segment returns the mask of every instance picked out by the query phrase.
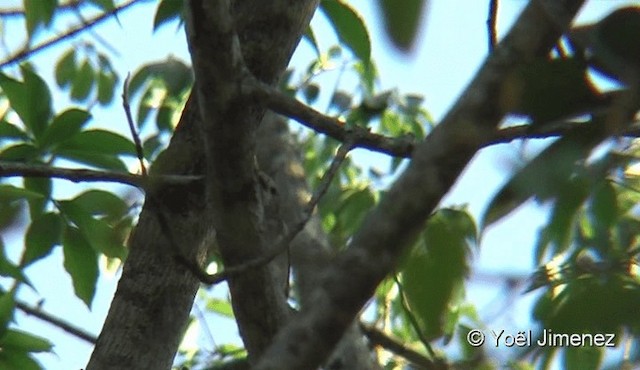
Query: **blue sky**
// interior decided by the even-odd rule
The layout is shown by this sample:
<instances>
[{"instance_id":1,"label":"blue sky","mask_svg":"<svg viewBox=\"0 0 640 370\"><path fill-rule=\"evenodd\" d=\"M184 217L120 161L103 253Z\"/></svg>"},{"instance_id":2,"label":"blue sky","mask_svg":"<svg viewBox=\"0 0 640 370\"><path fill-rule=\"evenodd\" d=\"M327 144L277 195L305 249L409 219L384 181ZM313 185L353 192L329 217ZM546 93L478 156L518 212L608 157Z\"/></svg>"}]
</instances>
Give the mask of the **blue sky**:
<instances>
[{"instance_id":1,"label":"blue sky","mask_svg":"<svg viewBox=\"0 0 640 370\"><path fill-rule=\"evenodd\" d=\"M423 22L424 28L413 52L409 55L398 54L381 31L378 15L369 0L356 0L351 3L361 11L371 30L374 57L380 70L382 89L397 88L403 93L417 93L425 96L425 104L437 121L453 103L475 72L487 53L486 17L488 0L432 0ZM188 62L189 58L183 34L172 23L152 35L151 24L155 1L136 6L119 17L120 22L109 20L95 31L120 52L113 61L121 78L147 62L164 59L170 54ZM37 293L22 288L21 299L32 302L44 298L44 309L94 333L99 332L115 288L117 277L108 274L101 277L96 298L90 312L73 294L70 280L61 267L61 252L59 247L52 258L48 258L29 268L29 275L38 289ZM534 267L531 251L537 229L545 219L541 209L529 205L488 231L476 256L474 273L528 275ZM481 151L443 202L446 206L468 204L470 210L477 218L517 160L521 145L508 143ZM49 338L56 344L55 355L40 355L39 359L47 369L79 369L84 367L92 350L91 346L37 320L18 315L18 326ZM501 288L496 280L478 280L469 292L468 298L489 316L492 312L493 299L501 296ZM112 107L94 111L94 124L126 133L126 123L118 96ZM519 12L528 3L523 0L501 0L498 27L499 36L504 34ZM514 306L502 322L515 328L528 325L527 310L533 296L514 297ZM598 19L611 9L630 1L591 0L578 18L585 21ZM68 45L61 48L55 48L38 55L35 60L39 73L52 82L54 63ZM219 344L236 335L236 328L229 322L207 321L208 325L216 327L216 340ZM327 48L336 42L321 18L314 21L317 36L321 41L321 47ZM304 69L314 55L307 45L303 45L294 57L292 65ZM358 151L353 156L372 165L384 166L382 157ZM59 195L82 189L82 185L60 182ZM54 97L57 111L70 103L62 93ZM7 24L6 32L20 34L20 23ZM70 24L70 17L53 25L57 31ZM19 240L14 239L6 245L15 245L13 252L18 254ZM542 146L532 142L526 149L533 151Z\"/></svg>"}]
</instances>

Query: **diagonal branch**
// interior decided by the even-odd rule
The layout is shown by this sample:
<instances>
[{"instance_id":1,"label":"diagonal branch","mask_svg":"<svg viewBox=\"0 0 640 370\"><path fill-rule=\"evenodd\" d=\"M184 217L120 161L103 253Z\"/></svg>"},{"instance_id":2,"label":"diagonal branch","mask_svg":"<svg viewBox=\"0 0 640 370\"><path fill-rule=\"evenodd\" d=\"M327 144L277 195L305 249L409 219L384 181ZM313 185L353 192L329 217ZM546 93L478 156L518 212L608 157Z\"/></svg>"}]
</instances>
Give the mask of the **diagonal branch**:
<instances>
[{"instance_id":1,"label":"diagonal branch","mask_svg":"<svg viewBox=\"0 0 640 370\"><path fill-rule=\"evenodd\" d=\"M294 119L309 128L319 133L325 134L344 143L347 138L353 141L353 146L387 154L396 157L406 158L410 157L416 143L416 139L410 136L396 138L392 138L370 132L367 128L357 126L349 129L343 127L343 122L335 118L327 116L287 95L276 88L252 79L246 79L243 88L247 93L264 102L271 110Z\"/></svg>"},{"instance_id":2,"label":"diagonal branch","mask_svg":"<svg viewBox=\"0 0 640 370\"><path fill-rule=\"evenodd\" d=\"M510 31L485 62L476 76L444 119L414 151L411 163L378 204L369 214L353 238L346 252L336 258L319 283L311 305L306 307L281 331L254 368L260 370L281 368L300 369L315 369L329 353L375 290L377 286L395 267L401 256L413 242L429 216L475 154L494 133L503 116L496 102L505 76L520 64L547 54L561 34L565 32L574 16L583 4L583 0L540 0L530 2Z\"/></svg>"},{"instance_id":3,"label":"diagonal branch","mask_svg":"<svg viewBox=\"0 0 640 370\"><path fill-rule=\"evenodd\" d=\"M0 69L14 63L19 62L37 53L55 45L84 31L102 22L137 3L141 0L131 0L107 12L105 12L85 22L81 25L77 26L58 36L52 38L32 48L28 47L16 53L5 60L0 62Z\"/></svg>"},{"instance_id":4,"label":"diagonal branch","mask_svg":"<svg viewBox=\"0 0 640 370\"><path fill-rule=\"evenodd\" d=\"M24 312L25 314L33 316L61 329L66 332L83 340L91 344L95 344L97 340L96 336L85 331L44 311L39 307L34 307L23 302L17 301L15 303L17 308Z\"/></svg>"}]
</instances>

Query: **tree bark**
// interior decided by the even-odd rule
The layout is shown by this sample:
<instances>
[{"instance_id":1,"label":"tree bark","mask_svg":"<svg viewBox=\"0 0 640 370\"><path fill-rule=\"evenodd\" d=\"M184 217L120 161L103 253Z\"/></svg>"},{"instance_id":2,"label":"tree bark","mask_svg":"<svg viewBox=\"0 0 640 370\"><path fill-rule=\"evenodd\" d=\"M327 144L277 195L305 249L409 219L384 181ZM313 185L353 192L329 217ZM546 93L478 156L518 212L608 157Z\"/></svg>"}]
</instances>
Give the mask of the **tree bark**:
<instances>
[{"instance_id":1,"label":"tree bark","mask_svg":"<svg viewBox=\"0 0 640 370\"><path fill-rule=\"evenodd\" d=\"M263 355L255 369L315 369L333 348L380 283L395 267L401 255L411 244L429 216L483 143L490 140L503 115L496 101L504 77L518 65L546 55L557 40L566 30L584 0L539 0L530 2L507 36L487 59L474 79L444 119L414 151L411 162L405 171L366 218L361 229L356 232L347 250L335 259L323 274L318 288L314 291L311 304L306 306L290 323L279 332L273 343Z\"/></svg>"},{"instance_id":2,"label":"tree bark","mask_svg":"<svg viewBox=\"0 0 640 370\"><path fill-rule=\"evenodd\" d=\"M149 190L138 224L130 239L130 254L124 266L115 296L87 369L170 369L178 346L184 331L199 281L175 259L176 249L187 258L203 260L213 236L234 238L233 230L213 230L214 219L205 200L205 184L200 182L185 186L157 186ZM261 81L271 84L278 80L317 5L317 0L233 1L232 8L236 31L241 43L243 58L251 73ZM207 166L200 126L200 110L196 96L191 96L169 146L152 167L152 174L204 175ZM282 312L273 312L277 319L271 321L255 321L266 313L260 310L265 301L255 302L256 280L259 276L268 278L260 283L274 285L269 266L230 282L233 302L243 338L252 358L258 355L282 323ZM228 245L221 248L225 261L231 265L239 259L259 255L262 251L254 245L238 245L238 250L231 250ZM254 102L234 118L255 128L264 114L264 107ZM261 297L270 299L284 307L280 290L280 297ZM239 143L241 148L251 148L253 143ZM244 133L238 137L247 137L251 140L251 134ZM227 175L233 178L233 167ZM237 122L229 121L227 125L232 126ZM272 289L268 294L277 294Z\"/></svg>"}]
</instances>

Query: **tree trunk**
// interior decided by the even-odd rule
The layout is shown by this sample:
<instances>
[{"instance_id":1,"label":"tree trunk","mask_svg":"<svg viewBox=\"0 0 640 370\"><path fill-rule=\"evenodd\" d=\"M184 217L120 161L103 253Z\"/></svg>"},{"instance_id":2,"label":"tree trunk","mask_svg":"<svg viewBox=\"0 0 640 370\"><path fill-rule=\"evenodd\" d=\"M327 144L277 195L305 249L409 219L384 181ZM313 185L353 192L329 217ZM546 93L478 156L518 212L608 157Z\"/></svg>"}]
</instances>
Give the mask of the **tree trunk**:
<instances>
[{"instance_id":1,"label":"tree trunk","mask_svg":"<svg viewBox=\"0 0 640 370\"><path fill-rule=\"evenodd\" d=\"M198 182L186 186L164 186L160 184L148 190L145 203L137 226L130 239L130 254L124 266L115 296L87 369L170 369L178 346L184 331L199 281L175 259L177 248L184 257L202 261L211 242L210 237L215 235L209 210L220 205L205 205L205 184ZM272 85L278 80L313 13L317 5L318 0L233 1L233 18L241 44L244 61L255 77ZM205 163L204 146L201 136L200 111L196 98L191 96L169 146L152 167L153 174L204 175ZM251 273L251 277L243 276L230 282L233 302L240 328L251 358L255 358L268 343L278 327L283 324L283 312L268 312L277 318L253 323L260 306L250 304L255 290L247 288L275 282L271 281L251 281L258 276L269 276L270 266ZM244 107L241 119L257 126L264 113L264 108L255 103L252 107ZM235 253L259 256L260 250L244 250ZM283 297L270 297L275 301L281 301ZM260 310L263 320L266 313Z\"/></svg>"}]
</instances>

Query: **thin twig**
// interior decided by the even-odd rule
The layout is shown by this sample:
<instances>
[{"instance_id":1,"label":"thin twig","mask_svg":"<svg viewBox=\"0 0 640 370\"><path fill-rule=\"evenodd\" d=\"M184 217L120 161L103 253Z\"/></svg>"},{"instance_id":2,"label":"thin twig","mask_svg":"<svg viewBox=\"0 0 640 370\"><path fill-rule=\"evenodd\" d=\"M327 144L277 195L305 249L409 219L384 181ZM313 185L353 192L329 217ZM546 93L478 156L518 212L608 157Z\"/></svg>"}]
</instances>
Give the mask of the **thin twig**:
<instances>
[{"instance_id":1,"label":"thin twig","mask_svg":"<svg viewBox=\"0 0 640 370\"><path fill-rule=\"evenodd\" d=\"M43 311L41 308L31 306L23 302L16 301L16 307L28 315L36 317L50 324L55 326L72 335L94 345L97 341L97 337L61 319Z\"/></svg>"},{"instance_id":2,"label":"thin twig","mask_svg":"<svg viewBox=\"0 0 640 370\"><path fill-rule=\"evenodd\" d=\"M0 10L0 18L16 17L20 16L21 17L25 16L25 10L22 8L13 8L11 9ZM81 1L73 1L65 4L61 4L57 6L56 11L62 11L70 9L74 9L81 5Z\"/></svg>"},{"instance_id":3,"label":"thin twig","mask_svg":"<svg viewBox=\"0 0 640 370\"><path fill-rule=\"evenodd\" d=\"M400 302L406 314L410 324L413 328L418 338L425 348L430 356L435 359L438 358L435 352L430 345L428 339L424 335L416 318L413 313L408 306L408 302L407 302L403 287L397 275L393 274L394 280L398 288L399 294Z\"/></svg>"},{"instance_id":4,"label":"thin twig","mask_svg":"<svg viewBox=\"0 0 640 370\"><path fill-rule=\"evenodd\" d=\"M489 15L487 21L487 25L489 37L489 52L493 52L497 43L497 24L498 4L498 0L490 0L489 9Z\"/></svg>"},{"instance_id":5,"label":"thin twig","mask_svg":"<svg viewBox=\"0 0 640 370\"><path fill-rule=\"evenodd\" d=\"M268 253L262 256L244 263L225 268L223 271L211 275L202 270L196 263L185 259L180 255L177 256L198 278L201 282L211 285L219 283L231 277L242 273L249 269L255 268L266 264L270 262L276 257L287 250L291 242L305 227L312 215L315 208L322 197L325 194L336 175L340 166L353 146L352 141L348 140L340 146L328 169L324 173L319 185L312 195L304 210L302 218Z\"/></svg>"},{"instance_id":6,"label":"thin twig","mask_svg":"<svg viewBox=\"0 0 640 370\"><path fill-rule=\"evenodd\" d=\"M150 176L147 178L134 174L121 172L107 171L98 171L86 169L73 169L54 167L37 164L28 164L17 162L12 162L0 161L0 177L29 177L52 178L62 179L74 182L106 182L119 183L134 186L142 189L146 189L150 183L155 183L177 185L184 185L192 183L195 181L202 181L202 176L196 176L168 175Z\"/></svg>"},{"instance_id":7,"label":"thin twig","mask_svg":"<svg viewBox=\"0 0 640 370\"><path fill-rule=\"evenodd\" d=\"M125 111L126 116L131 135L134 141L137 155L139 162L141 170L142 176L145 177L147 176L147 171L146 167L144 163L144 156L143 147L139 136L135 127L128 98L129 83L130 79L130 74L128 74L123 84L123 92L122 94L123 108Z\"/></svg>"},{"instance_id":8,"label":"thin twig","mask_svg":"<svg viewBox=\"0 0 640 370\"><path fill-rule=\"evenodd\" d=\"M86 23L76 27L58 36L48 40L32 48L21 50L4 61L0 62L0 68L2 68L25 59L39 52L57 44L60 42L72 37L83 31L96 25L104 21L110 17L126 9L140 1L141 0L132 0L112 10L101 14L87 21Z\"/></svg>"},{"instance_id":9,"label":"thin twig","mask_svg":"<svg viewBox=\"0 0 640 370\"><path fill-rule=\"evenodd\" d=\"M379 346L392 353L405 359L411 363L425 369L442 369L442 364L428 358L422 354L405 345L396 339L391 337L379 329L367 324L360 322L360 329L370 342L374 345Z\"/></svg>"}]
</instances>

